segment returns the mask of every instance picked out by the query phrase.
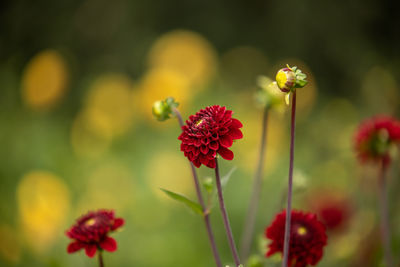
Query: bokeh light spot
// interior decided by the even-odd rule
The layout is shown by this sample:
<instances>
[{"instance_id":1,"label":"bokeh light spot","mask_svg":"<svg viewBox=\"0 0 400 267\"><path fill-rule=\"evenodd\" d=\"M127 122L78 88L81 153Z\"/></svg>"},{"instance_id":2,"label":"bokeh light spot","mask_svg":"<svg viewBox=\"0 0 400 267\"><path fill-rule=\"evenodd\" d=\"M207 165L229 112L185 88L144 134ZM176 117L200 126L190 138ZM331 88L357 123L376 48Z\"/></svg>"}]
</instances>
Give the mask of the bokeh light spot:
<instances>
[{"instance_id":1,"label":"bokeh light spot","mask_svg":"<svg viewBox=\"0 0 400 267\"><path fill-rule=\"evenodd\" d=\"M69 191L67 185L58 177L50 172L37 170L39 171L32 171L24 175L17 188L17 198L21 225L26 241L35 252L43 252L49 248L59 235L63 233L63 225L69 211L70 203Z\"/></svg>"},{"instance_id":2,"label":"bokeh light spot","mask_svg":"<svg viewBox=\"0 0 400 267\"><path fill-rule=\"evenodd\" d=\"M153 69L146 73L141 82L139 86L140 92L138 96L140 100L139 109L145 112L148 118L152 118L152 112L151 107L155 101L164 99L168 97L174 97L180 104L180 109L184 108L192 98L192 92L188 89L190 89L188 80L180 73L170 69L162 68L164 69Z\"/></svg>"},{"instance_id":3,"label":"bokeh light spot","mask_svg":"<svg viewBox=\"0 0 400 267\"><path fill-rule=\"evenodd\" d=\"M67 86L67 80L68 76L66 64L61 54L53 50L44 50L35 56L30 60L25 68L22 79L22 94L25 104L33 110L47 110L55 106L65 93Z\"/></svg>"},{"instance_id":4,"label":"bokeh light spot","mask_svg":"<svg viewBox=\"0 0 400 267\"><path fill-rule=\"evenodd\" d=\"M193 85L202 85L209 81L211 77L215 74L217 61L216 57L216 53L212 45L203 37L198 33L182 30L175 30L161 36L154 44L149 52L148 61L150 68L164 68L176 71L185 77Z\"/></svg>"},{"instance_id":5,"label":"bokeh light spot","mask_svg":"<svg viewBox=\"0 0 400 267\"><path fill-rule=\"evenodd\" d=\"M131 80L126 76L118 74L108 74L100 77L94 81L89 91L85 108L88 116L86 118L89 124L98 135L104 137L114 137L122 135L129 129L133 122L135 109L132 106L131 98L132 84Z\"/></svg>"},{"instance_id":6,"label":"bokeh light spot","mask_svg":"<svg viewBox=\"0 0 400 267\"><path fill-rule=\"evenodd\" d=\"M165 200L170 203L175 204L159 189L161 188L169 190L177 193L187 195L185 196L191 195L194 189L189 163L182 155L170 152L165 152L159 151L148 163L146 171L146 178L149 182L149 185L154 194L162 200Z\"/></svg>"},{"instance_id":7,"label":"bokeh light spot","mask_svg":"<svg viewBox=\"0 0 400 267\"><path fill-rule=\"evenodd\" d=\"M240 160L237 161L240 166L248 171L253 172L254 168L255 168L259 153L259 146L261 135L262 110L255 110L253 113L239 113L243 116L239 120L246 122L241 130L242 130L244 136L241 142L237 142L235 149L240 156ZM270 112L268 118L268 128L266 146L267 146L265 166L266 172L272 171L276 165L284 147L287 134L286 131L285 126L282 122L282 114Z\"/></svg>"}]
</instances>

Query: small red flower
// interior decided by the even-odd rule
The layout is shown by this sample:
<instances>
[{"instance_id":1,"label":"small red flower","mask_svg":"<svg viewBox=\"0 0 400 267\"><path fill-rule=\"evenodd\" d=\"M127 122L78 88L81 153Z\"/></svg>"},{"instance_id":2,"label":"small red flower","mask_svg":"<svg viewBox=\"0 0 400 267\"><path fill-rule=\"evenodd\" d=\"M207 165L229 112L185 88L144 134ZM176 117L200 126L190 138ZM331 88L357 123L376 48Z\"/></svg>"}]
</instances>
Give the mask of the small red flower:
<instances>
[{"instance_id":1,"label":"small red flower","mask_svg":"<svg viewBox=\"0 0 400 267\"><path fill-rule=\"evenodd\" d=\"M327 238L324 225L318 220L315 214L302 212L293 210L291 213L291 231L289 249L289 262L288 266L299 267L305 267L309 264L312 265L316 265L323 256L323 248L327 243ZM267 227L265 233L267 238L273 240L269 245L269 249L266 254L266 258L278 252L283 253L286 212L285 210L276 216L271 225Z\"/></svg>"},{"instance_id":2,"label":"small red flower","mask_svg":"<svg viewBox=\"0 0 400 267\"><path fill-rule=\"evenodd\" d=\"M232 160L234 156L233 152L227 148L232 146L234 140L241 139L243 135L239 128L243 126L239 120L232 118L232 111L218 105L214 105L201 110L194 115L190 116L186 123L187 124L182 127L183 133L177 138L182 141L181 146L181 151L183 151L185 156L197 167L199 167L203 164L210 168L216 168L215 159L217 153L223 158L227 160Z\"/></svg>"},{"instance_id":3,"label":"small red flower","mask_svg":"<svg viewBox=\"0 0 400 267\"><path fill-rule=\"evenodd\" d=\"M87 256L89 257L93 257L98 249L103 249L110 252L114 252L117 248L117 244L115 240L107 235L125 224L123 218L115 218L114 211L102 210L94 212L90 212L78 219L76 224L71 227L65 234L70 238L75 240L69 244L67 248L67 253L73 253L84 248Z\"/></svg>"},{"instance_id":4,"label":"small red flower","mask_svg":"<svg viewBox=\"0 0 400 267\"><path fill-rule=\"evenodd\" d=\"M344 229L348 224L353 213L351 204L349 199L345 197L338 194L333 194L328 192L324 192L324 195L320 194L311 196L313 197L309 199L311 209L317 214L323 224L326 226L327 230L333 231L337 232Z\"/></svg>"},{"instance_id":5,"label":"small red flower","mask_svg":"<svg viewBox=\"0 0 400 267\"><path fill-rule=\"evenodd\" d=\"M363 122L359 127L355 137L355 150L361 162L365 162L369 161L374 162L382 162L387 165L390 161L390 149L395 143L400 144L400 121L388 116L381 116L383 115L374 117Z\"/></svg>"}]
</instances>

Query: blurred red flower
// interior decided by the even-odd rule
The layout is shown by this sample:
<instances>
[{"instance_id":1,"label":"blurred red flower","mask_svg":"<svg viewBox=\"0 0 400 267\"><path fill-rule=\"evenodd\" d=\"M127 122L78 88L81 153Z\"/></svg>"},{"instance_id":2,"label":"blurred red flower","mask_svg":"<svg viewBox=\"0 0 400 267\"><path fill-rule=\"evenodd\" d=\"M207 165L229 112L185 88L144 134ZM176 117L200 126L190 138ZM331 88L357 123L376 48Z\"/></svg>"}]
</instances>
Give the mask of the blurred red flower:
<instances>
[{"instance_id":1,"label":"blurred red flower","mask_svg":"<svg viewBox=\"0 0 400 267\"><path fill-rule=\"evenodd\" d=\"M239 120L232 118L232 111L218 105L214 105L201 110L194 115L190 116L186 123L187 124L182 127L183 133L177 138L182 141L181 146L181 150L184 154L196 167L200 167L202 164L210 168L216 168L215 159L217 153L223 158L227 160L232 160L234 156L232 151L228 149L233 143L234 139L241 139L243 135L239 128L243 126Z\"/></svg>"},{"instance_id":2,"label":"blurred red flower","mask_svg":"<svg viewBox=\"0 0 400 267\"><path fill-rule=\"evenodd\" d=\"M361 162L365 162L369 161L376 162L383 162L386 166L390 161L390 151L393 144L400 143L400 121L388 116L381 115L368 119L361 123L355 135L355 150Z\"/></svg>"},{"instance_id":3,"label":"blurred red flower","mask_svg":"<svg viewBox=\"0 0 400 267\"><path fill-rule=\"evenodd\" d=\"M78 219L76 224L71 227L65 234L70 238L75 240L69 244L67 248L67 253L73 253L84 248L87 256L89 257L93 257L98 249L103 249L110 252L114 252L117 248L117 244L115 240L107 235L125 224L123 218L115 218L113 210L99 210L95 212L89 212Z\"/></svg>"},{"instance_id":4,"label":"blurred red flower","mask_svg":"<svg viewBox=\"0 0 400 267\"><path fill-rule=\"evenodd\" d=\"M339 193L336 194L331 192L326 192L321 193L317 194L313 194L310 198L309 203L311 210L315 212L324 225L326 226L327 230L337 232L344 229L348 224L353 212L352 207L350 200Z\"/></svg>"},{"instance_id":5,"label":"blurred red flower","mask_svg":"<svg viewBox=\"0 0 400 267\"><path fill-rule=\"evenodd\" d=\"M304 267L308 265L316 265L323 256L323 248L327 243L327 238L324 225L318 220L315 214L292 210L291 215L291 231L289 249L289 262L288 266L299 267ZM283 253L286 212L285 210L275 216L274 220L270 226L266 228L265 234L268 239L273 240L269 245L269 249L266 254L266 258L278 252Z\"/></svg>"}]
</instances>

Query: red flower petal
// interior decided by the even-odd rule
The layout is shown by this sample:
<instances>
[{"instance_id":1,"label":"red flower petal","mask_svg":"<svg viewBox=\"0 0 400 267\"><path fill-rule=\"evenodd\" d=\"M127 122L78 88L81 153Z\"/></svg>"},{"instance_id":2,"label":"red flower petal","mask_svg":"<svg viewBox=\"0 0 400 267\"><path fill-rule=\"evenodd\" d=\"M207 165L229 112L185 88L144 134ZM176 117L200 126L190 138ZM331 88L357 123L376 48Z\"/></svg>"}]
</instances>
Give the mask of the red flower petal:
<instances>
[{"instance_id":1,"label":"red flower petal","mask_svg":"<svg viewBox=\"0 0 400 267\"><path fill-rule=\"evenodd\" d=\"M114 223L112 227L112 230L115 230L120 227L124 225L125 222L124 219L120 218L116 218L114 221Z\"/></svg>"},{"instance_id":2,"label":"red flower petal","mask_svg":"<svg viewBox=\"0 0 400 267\"><path fill-rule=\"evenodd\" d=\"M84 244L80 243L82 242L76 241L71 243L70 243L67 248L67 252L69 253L73 253L77 251L78 251L84 247Z\"/></svg>"},{"instance_id":3,"label":"red flower petal","mask_svg":"<svg viewBox=\"0 0 400 267\"><path fill-rule=\"evenodd\" d=\"M222 147L220 147L218 151L218 154L220 154L222 158L226 159L227 160L232 160L234 157L234 155L232 151L226 148Z\"/></svg>"},{"instance_id":4,"label":"red flower petal","mask_svg":"<svg viewBox=\"0 0 400 267\"><path fill-rule=\"evenodd\" d=\"M215 150L217 150L219 147L219 143L215 141L211 142L209 144L210 149Z\"/></svg>"},{"instance_id":5,"label":"red flower petal","mask_svg":"<svg viewBox=\"0 0 400 267\"><path fill-rule=\"evenodd\" d=\"M225 135L220 137L220 142L221 146L226 147L224 148L228 148L232 146L233 142L233 140L231 136L229 135Z\"/></svg>"},{"instance_id":6,"label":"red flower petal","mask_svg":"<svg viewBox=\"0 0 400 267\"><path fill-rule=\"evenodd\" d=\"M234 128L232 130L231 128L230 134L233 139L239 139L243 138L243 134L242 134L241 130Z\"/></svg>"},{"instance_id":7,"label":"red flower petal","mask_svg":"<svg viewBox=\"0 0 400 267\"><path fill-rule=\"evenodd\" d=\"M232 128L241 128L243 127L242 123L238 120L234 118L232 118L232 125L231 123Z\"/></svg>"},{"instance_id":8,"label":"red flower petal","mask_svg":"<svg viewBox=\"0 0 400 267\"><path fill-rule=\"evenodd\" d=\"M209 149L209 147L205 145L202 145L200 148L201 153L206 154L208 153Z\"/></svg>"},{"instance_id":9,"label":"red flower petal","mask_svg":"<svg viewBox=\"0 0 400 267\"><path fill-rule=\"evenodd\" d=\"M207 167L211 168L215 168L216 167L216 163L215 160L210 160L208 163Z\"/></svg>"},{"instance_id":10,"label":"red flower petal","mask_svg":"<svg viewBox=\"0 0 400 267\"><path fill-rule=\"evenodd\" d=\"M97 246L96 245L88 244L90 245L86 245L85 248L85 252L87 256L91 258L95 256L93 255L95 255L97 250Z\"/></svg>"},{"instance_id":11,"label":"red flower petal","mask_svg":"<svg viewBox=\"0 0 400 267\"><path fill-rule=\"evenodd\" d=\"M101 243L100 241L100 247L105 250L110 252L114 252L117 248L117 243L114 239L110 237L106 237Z\"/></svg>"}]
</instances>

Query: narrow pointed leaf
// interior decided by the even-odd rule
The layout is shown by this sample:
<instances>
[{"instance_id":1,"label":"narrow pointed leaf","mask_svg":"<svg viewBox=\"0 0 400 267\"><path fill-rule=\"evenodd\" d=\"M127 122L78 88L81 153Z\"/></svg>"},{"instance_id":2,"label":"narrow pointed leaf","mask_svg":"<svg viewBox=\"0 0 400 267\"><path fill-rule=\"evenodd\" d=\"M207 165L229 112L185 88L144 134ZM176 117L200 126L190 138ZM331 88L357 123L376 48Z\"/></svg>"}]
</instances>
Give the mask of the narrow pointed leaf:
<instances>
[{"instance_id":1,"label":"narrow pointed leaf","mask_svg":"<svg viewBox=\"0 0 400 267\"><path fill-rule=\"evenodd\" d=\"M171 198L183 204L197 214L202 215L203 215L203 213L201 205L191 200L184 196L173 192L165 189L159 188Z\"/></svg>"},{"instance_id":2,"label":"narrow pointed leaf","mask_svg":"<svg viewBox=\"0 0 400 267\"><path fill-rule=\"evenodd\" d=\"M224 189L229 181L229 180L231 176L234 172L236 170L236 166L234 167L225 175L221 178L221 185L223 189Z\"/></svg>"}]
</instances>

